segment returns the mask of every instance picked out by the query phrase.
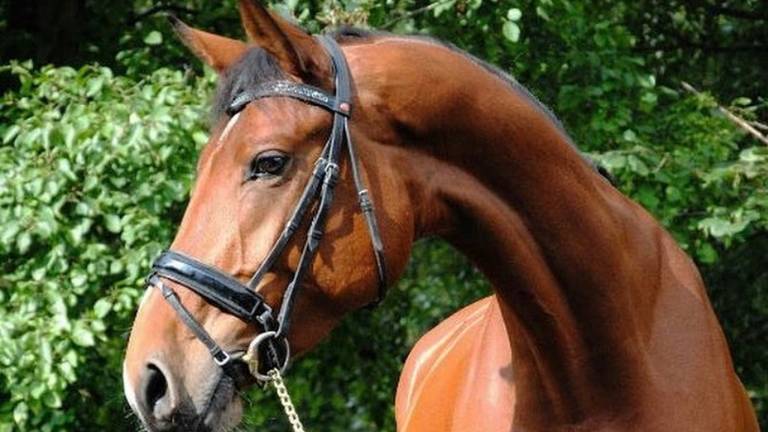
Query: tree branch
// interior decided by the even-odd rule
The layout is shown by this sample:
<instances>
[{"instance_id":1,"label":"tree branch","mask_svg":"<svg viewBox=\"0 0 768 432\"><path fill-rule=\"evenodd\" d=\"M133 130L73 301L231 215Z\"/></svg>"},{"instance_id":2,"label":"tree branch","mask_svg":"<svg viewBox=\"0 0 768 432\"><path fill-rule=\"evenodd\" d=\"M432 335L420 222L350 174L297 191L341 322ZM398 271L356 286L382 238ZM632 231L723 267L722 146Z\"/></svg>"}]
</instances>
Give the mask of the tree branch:
<instances>
[{"instance_id":1,"label":"tree branch","mask_svg":"<svg viewBox=\"0 0 768 432\"><path fill-rule=\"evenodd\" d=\"M150 16L160 12L171 12L181 14L195 15L197 11L183 6L168 4L159 4L132 15L128 20L128 25L133 25L142 20Z\"/></svg>"},{"instance_id":2,"label":"tree branch","mask_svg":"<svg viewBox=\"0 0 768 432\"><path fill-rule=\"evenodd\" d=\"M452 0L439 0L422 7L418 8L414 10L403 13L399 16L387 22L380 27L387 30L396 24L401 21L412 17L431 10L435 8L440 5L449 3Z\"/></svg>"},{"instance_id":3,"label":"tree branch","mask_svg":"<svg viewBox=\"0 0 768 432\"><path fill-rule=\"evenodd\" d=\"M640 52L668 51L680 49L697 49L707 53L712 53L716 54L725 53L750 52L764 52L768 51L768 45L734 45L730 46L710 45L682 41L678 44L669 44L654 46L636 46L633 51Z\"/></svg>"},{"instance_id":4,"label":"tree branch","mask_svg":"<svg viewBox=\"0 0 768 432\"><path fill-rule=\"evenodd\" d=\"M742 19L759 21L762 20L768 20L768 14L754 11L738 9L724 6L708 4L706 7L711 13L721 15Z\"/></svg>"},{"instance_id":5,"label":"tree branch","mask_svg":"<svg viewBox=\"0 0 768 432\"><path fill-rule=\"evenodd\" d=\"M768 131L768 125L761 123L757 121L750 121L749 123L757 129Z\"/></svg>"},{"instance_id":6,"label":"tree branch","mask_svg":"<svg viewBox=\"0 0 768 432\"><path fill-rule=\"evenodd\" d=\"M730 120L738 126L766 145L768 145L768 138L762 134L745 120L730 111L718 103L716 103L719 111L725 115ZM701 93L685 81L681 81L681 85L685 90L697 95L701 95Z\"/></svg>"}]
</instances>

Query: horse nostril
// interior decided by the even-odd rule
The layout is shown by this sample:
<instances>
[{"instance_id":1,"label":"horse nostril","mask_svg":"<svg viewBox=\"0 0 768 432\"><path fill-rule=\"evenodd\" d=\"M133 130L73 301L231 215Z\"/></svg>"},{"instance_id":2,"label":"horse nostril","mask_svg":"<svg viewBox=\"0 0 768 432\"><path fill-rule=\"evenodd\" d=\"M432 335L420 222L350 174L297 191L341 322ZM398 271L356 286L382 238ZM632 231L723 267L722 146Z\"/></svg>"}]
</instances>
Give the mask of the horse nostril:
<instances>
[{"instance_id":1,"label":"horse nostril","mask_svg":"<svg viewBox=\"0 0 768 432\"><path fill-rule=\"evenodd\" d=\"M147 367L147 371L145 375L144 396L147 409L154 417L159 419L163 417L163 412L168 410L161 405L167 405L162 403L168 392L168 383L164 374L155 364L150 363Z\"/></svg>"}]
</instances>

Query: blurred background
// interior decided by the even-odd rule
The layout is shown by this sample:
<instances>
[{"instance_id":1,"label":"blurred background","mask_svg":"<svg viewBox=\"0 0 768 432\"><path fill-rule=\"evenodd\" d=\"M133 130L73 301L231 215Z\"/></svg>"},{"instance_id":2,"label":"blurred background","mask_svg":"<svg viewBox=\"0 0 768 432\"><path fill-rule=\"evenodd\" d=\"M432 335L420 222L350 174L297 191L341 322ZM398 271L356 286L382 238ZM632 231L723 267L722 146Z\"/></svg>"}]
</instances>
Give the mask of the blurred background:
<instances>
[{"instance_id":1,"label":"blurred background","mask_svg":"<svg viewBox=\"0 0 768 432\"><path fill-rule=\"evenodd\" d=\"M0 431L131 431L139 428L122 396L121 359L149 261L168 245L185 206L198 150L207 141L207 106L216 78L176 41L164 16L171 13L197 27L237 38L243 37L234 1L171 0L167 1L0 0L0 361ZM700 0L441 0L432 2L408 0L288 0L272 6L314 32L344 24L437 36L506 69L556 112L579 147L599 161L615 176L619 188L655 214L699 265L728 338L739 375L748 388L764 429L768 422L768 139L768 2ZM456 309L490 292L487 283L463 257L439 240L425 240L417 246L406 274L377 310L356 312L315 352L296 363L287 381L306 426L317 431L394 431L393 398L400 369L411 346L427 330ZM255 388L246 395L250 405L243 430L284 431L287 426L272 394Z\"/></svg>"}]
</instances>

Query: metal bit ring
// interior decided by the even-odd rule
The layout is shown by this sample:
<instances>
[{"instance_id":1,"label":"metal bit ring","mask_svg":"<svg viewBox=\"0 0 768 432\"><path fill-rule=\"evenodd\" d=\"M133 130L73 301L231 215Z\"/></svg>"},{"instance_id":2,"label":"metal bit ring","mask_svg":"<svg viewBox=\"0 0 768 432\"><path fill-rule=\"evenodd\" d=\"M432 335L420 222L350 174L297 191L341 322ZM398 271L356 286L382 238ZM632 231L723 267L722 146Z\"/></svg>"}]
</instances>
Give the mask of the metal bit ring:
<instances>
[{"instance_id":1,"label":"metal bit ring","mask_svg":"<svg viewBox=\"0 0 768 432\"><path fill-rule=\"evenodd\" d=\"M248 365L251 374L260 382L265 383L273 380L270 376L259 372L259 351L260 345L271 338L274 339L276 335L276 331L266 331L256 336L251 342L243 359ZM286 338L281 338L285 348L285 359L282 365L279 366L279 372L284 373L288 365L290 357L290 346Z\"/></svg>"}]
</instances>

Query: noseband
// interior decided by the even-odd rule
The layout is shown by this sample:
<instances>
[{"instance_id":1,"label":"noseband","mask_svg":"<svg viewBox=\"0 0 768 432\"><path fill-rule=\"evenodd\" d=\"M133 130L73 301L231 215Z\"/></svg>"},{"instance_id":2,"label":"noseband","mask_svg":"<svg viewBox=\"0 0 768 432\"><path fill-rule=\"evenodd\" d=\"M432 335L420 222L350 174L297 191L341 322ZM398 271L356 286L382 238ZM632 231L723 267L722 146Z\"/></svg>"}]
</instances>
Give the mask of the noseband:
<instances>
[{"instance_id":1,"label":"noseband","mask_svg":"<svg viewBox=\"0 0 768 432\"><path fill-rule=\"evenodd\" d=\"M372 202L360 176L359 164L350 135L348 123L351 110L351 77L346 60L338 44L330 36L320 36L319 40L331 58L335 85L335 95L313 86L285 80L269 82L237 95L227 108L227 114L233 116L255 100L270 97L287 97L320 107L333 114L332 130L301 196L281 234L247 284L214 267L175 251L165 251L154 262L147 283L158 288L185 325L208 349L216 362L227 373L233 374L232 362L235 357L221 347L183 305L178 296L170 287L162 283L161 278L171 280L190 289L218 308L250 324L256 325L261 331L249 347L265 363L252 372L261 382L269 379L261 372L277 368L283 371L291 358L287 337L291 321L291 313L303 279L317 251L334 195L334 189L338 180L342 146L346 142L353 180L357 191L359 203L368 227L378 272L378 302L384 295L387 283L383 247ZM297 268L285 290L277 315L256 290L264 275L271 269L299 228L306 213L316 203Z\"/></svg>"}]
</instances>

